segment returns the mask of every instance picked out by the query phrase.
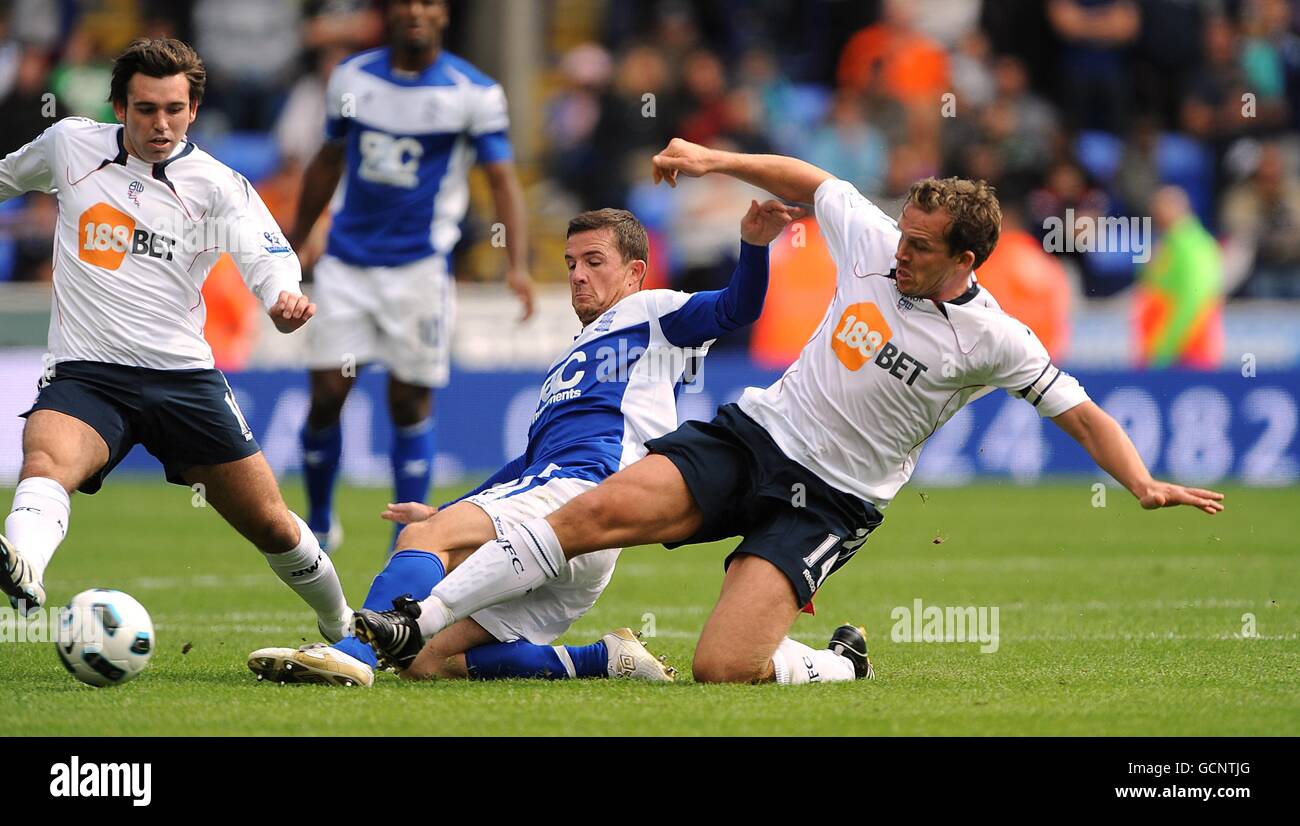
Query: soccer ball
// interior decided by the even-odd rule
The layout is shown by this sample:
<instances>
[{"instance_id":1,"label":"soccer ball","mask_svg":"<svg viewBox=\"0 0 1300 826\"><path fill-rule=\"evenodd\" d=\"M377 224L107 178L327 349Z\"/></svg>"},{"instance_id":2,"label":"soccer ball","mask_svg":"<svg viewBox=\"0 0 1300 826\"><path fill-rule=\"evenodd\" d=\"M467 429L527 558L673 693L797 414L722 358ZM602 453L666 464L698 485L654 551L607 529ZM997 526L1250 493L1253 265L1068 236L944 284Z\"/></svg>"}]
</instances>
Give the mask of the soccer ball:
<instances>
[{"instance_id":1,"label":"soccer ball","mask_svg":"<svg viewBox=\"0 0 1300 826\"><path fill-rule=\"evenodd\" d=\"M92 589L78 593L62 611L56 648L61 661L67 670L80 681L96 687L117 685L135 678L147 666L155 644L153 624L147 610L134 598L120 591L108 589Z\"/></svg>"}]
</instances>

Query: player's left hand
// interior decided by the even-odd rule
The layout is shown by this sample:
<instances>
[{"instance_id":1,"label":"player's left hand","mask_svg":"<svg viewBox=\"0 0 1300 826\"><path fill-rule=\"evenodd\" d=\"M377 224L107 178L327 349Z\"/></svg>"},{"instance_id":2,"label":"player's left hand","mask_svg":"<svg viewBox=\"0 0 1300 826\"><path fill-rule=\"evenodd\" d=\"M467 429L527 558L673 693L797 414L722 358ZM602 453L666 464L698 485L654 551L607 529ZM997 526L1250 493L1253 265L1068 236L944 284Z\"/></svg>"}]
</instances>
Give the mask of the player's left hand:
<instances>
[{"instance_id":1,"label":"player's left hand","mask_svg":"<svg viewBox=\"0 0 1300 826\"><path fill-rule=\"evenodd\" d=\"M747 243L764 247L776 239L788 224L806 214L802 208L787 205L778 200L772 199L760 204L756 201L751 201L751 206L741 221L741 239Z\"/></svg>"},{"instance_id":2,"label":"player's left hand","mask_svg":"<svg viewBox=\"0 0 1300 826\"><path fill-rule=\"evenodd\" d=\"M281 291L277 302L269 309L268 313L276 327L281 333L290 333L302 327L316 313L316 306L304 295Z\"/></svg>"},{"instance_id":3,"label":"player's left hand","mask_svg":"<svg viewBox=\"0 0 1300 826\"><path fill-rule=\"evenodd\" d=\"M523 312L519 320L521 323L531 318L534 313L534 285L530 275L527 270L519 269L510 269L506 275L506 282L508 287L516 296L520 302Z\"/></svg>"},{"instance_id":4,"label":"player's left hand","mask_svg":"<svg viewBox=\"0 0 1300 826\"><path fill-rule=\"evenodd\" d=\"M1222 493L1206 489L1190 488L1156 480L1138 497L1142 507L1149 510L1182 505L1192 506L1212 515L1224 509Z\"/></svg>"}]
</instances>

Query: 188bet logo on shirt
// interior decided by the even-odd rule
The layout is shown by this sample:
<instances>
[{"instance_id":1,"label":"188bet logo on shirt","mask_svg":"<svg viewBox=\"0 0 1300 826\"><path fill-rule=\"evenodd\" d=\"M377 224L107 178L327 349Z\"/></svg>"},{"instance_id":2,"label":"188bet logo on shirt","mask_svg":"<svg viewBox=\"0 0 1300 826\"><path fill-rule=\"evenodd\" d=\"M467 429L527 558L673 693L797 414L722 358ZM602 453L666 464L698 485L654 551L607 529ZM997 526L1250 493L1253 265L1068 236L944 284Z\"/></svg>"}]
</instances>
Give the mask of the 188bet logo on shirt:
<instances>
[{"instance_id":1,"label":"188bet logo on shirt","mask_svg":"<svg viewBox=\"0 0 1300 826\"><path fill-rule=\"evenodd\" d=\"M839 320L830 345L842 364L851 371L857 371L870 361L889 372L892 377L904 380L909 387L928 367L890 342L893 332L874 302L863 302L848 306Z\"/></svg>"},{"instance_id":2,"label":"188bet logo on shirt","mask_svg":"<svg viewBox=\"0 0 1300 826\"><path fill-rule=\"evenodd\" d=\"M117 269L121 264L125 254L146 255L150 257L169 261L173 260L173 246L176 240L144 229L137 229L133 217L101 201L82 212L78 224L81 229L81 243L79 247L79 257L83 262L108 269Z\"/></svg>"}]
</instances>

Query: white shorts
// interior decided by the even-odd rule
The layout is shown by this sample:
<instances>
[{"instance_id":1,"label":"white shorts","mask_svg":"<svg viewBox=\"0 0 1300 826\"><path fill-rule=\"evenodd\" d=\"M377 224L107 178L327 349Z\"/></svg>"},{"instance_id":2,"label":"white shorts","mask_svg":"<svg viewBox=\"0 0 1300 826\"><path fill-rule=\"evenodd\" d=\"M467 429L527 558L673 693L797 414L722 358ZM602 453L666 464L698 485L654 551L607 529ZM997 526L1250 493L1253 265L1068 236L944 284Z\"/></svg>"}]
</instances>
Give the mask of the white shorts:
<instances>
[{"instance_id":1,"label":"white shorts","mask_svg":"<svg viewBox=\"0 0 1300 826\"><path fill-rule=\"evenodd\" d=\"M611 579L620 549L610 549L582 555L571 561L566 571L558 578L517 599L487 608L470 616L501 643L522 639L535 644L549 644L566 632L573 623L592 607ZM573 498L595 486L596 482L571 478L527 478L500 484L467 499L485 511L492 519L499 539L511 527L529 519L546 516Z\"/></svg>"},{"instance_id":2,"label":"white shorts","mask_svg":"<svg viewBox=\"0 0 1300 826\"><path fill-rule=\"evenodd\" d=\"M314 282L305 288L317 307L317 314L306 327L309 335L308 367L313 370L355 368L370 363L383 363L395 379L418 386L442 387L448 384L452 329L455 308L454 285L446 269L446 258L437 255L396 267L357 267L332 256L323 256L314 267Z\"/></svg>"}]
</instances>

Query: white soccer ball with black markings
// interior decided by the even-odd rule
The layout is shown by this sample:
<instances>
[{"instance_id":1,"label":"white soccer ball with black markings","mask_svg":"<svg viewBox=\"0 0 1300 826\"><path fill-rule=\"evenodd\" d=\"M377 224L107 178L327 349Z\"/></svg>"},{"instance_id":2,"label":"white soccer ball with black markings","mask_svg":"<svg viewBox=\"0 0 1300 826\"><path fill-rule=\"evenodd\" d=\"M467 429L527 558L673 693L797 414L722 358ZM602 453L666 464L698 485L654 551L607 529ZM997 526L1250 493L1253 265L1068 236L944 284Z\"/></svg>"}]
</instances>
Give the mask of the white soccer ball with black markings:
<instances>
[{"instance_id":1,"label":"white soccer ball with black markings","mask_svg":"<svg viewBox=\"0 0 1300 826\"><path fill-rule=\"evenodd\" d=\"M156 645L152 621L147 611L136 599L120 591L108 589L91 589L77 594L61 612L58 637L56 645L60 659L70 673L84 683L98 687L118 685L130 681L145 669Z\"/></svg>"}]
</instances>

